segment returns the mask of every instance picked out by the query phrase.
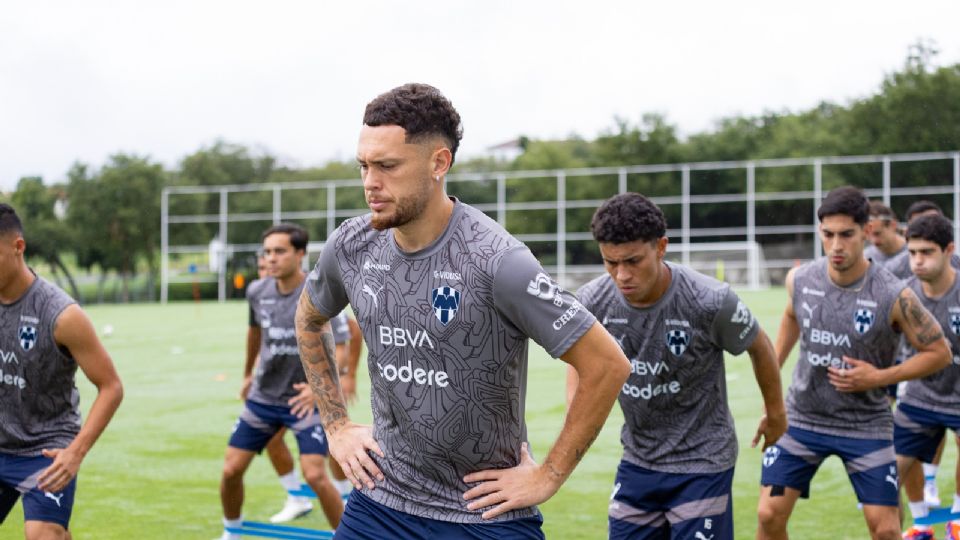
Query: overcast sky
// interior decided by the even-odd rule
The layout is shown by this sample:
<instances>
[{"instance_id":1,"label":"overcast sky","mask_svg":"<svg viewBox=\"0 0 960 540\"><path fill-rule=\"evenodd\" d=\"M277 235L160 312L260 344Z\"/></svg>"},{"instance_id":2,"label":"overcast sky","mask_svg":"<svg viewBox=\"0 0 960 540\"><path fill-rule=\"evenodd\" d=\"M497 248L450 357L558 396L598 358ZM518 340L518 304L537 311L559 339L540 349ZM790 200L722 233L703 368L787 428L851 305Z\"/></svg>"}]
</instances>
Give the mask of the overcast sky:
<instances>
[{"instance_id":1,"label":"overcast sky","mask_svg":"<svg viewBox=\"0 0 960 540\"><path fill-rule=\"evenodd\" d=\"M613 126L614 115L637 121L644 112L663 112L685 135L709 129L723 116L809 108L822 100L844 103L874 93L885 75L902 67L909 45L924 37L937 41L941 66L960 62L960 4L957 0L772 2L739 0L650 2L564 1L310 1L17 1L3 2L0 14L0 190L12 190L20 176L42 175L47 183L62 181L72 161L79 160L99 168L110 154L119 151L148 155L172 168L186 155L221 138L271 152L291 166L310 166L353 157L364 104L381 92L408 81L428 82L440 88L461 112L465 128L461 157L482 154L487 147L524 135L550 139L574 133L590 138Z\"/></svg>"}]
</instances>

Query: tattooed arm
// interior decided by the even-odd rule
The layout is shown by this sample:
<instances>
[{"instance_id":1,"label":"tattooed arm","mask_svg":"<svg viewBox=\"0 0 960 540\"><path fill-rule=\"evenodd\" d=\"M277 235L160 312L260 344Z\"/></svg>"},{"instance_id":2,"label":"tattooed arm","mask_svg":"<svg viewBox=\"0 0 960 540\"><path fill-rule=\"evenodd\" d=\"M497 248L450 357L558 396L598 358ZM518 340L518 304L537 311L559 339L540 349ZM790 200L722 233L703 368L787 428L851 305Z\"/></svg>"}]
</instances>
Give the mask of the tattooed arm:
<instances>
[{"instance_id":1,"label":"tattooed arm","mask_svg":"<svg viewBox=\"0 0 960 540\"><path fill-rule=\"evenodd\" d=\"M828 368L831 383L840 391L853 392L891 385L903 381L923 377L940 370L949 365L951 361L949 346L937 321L923 306L912 289L904 287L891 311L890 320L894 327L901 330L908 341L917 352L901 364L881 369L861 360L844 357L844 361L852 367L846 369L840 368Z\"/></svg>"},{"instance_id":2,"label":"tattooed arm","mask_svg":"<svg viewBox=\"0 0 960 540\"><path fill-rule=\"evenodd\" d=\"M533 461L524 442L521 452L521 461L517 468L481 471L467 475L463 480L468 483L480 482L464 494L470 510L490 507L481 515L485 519L490 519L510 510L532 506L550 498L566 480L599 434L622 387L630 372L630 365L615 341L599 323L595 323L561 358L576 372L568 382L568 388L571 393L567 414L561 433L540 466Z\"/></svg>"},{"instance_id":3,"label":"tattooed arm","mask_svg":"<svg viewBox=\"0 0 960 540\"><path fill-rule=\"evenodd\" d=\"M329 318L318 313L305 289L300 298L295 319L297 339L301 358L308 382L316 398L320 419L329 440L331 453L356 488L362 488L361 484L370 489L374 489L373 477L383 481L383 475L370 455L371 451L384 458L382 450L373 438L371 426L356 424L350 421L338 377L338 368L335 351L336 347Z\"/></svg>"}]
</instances>

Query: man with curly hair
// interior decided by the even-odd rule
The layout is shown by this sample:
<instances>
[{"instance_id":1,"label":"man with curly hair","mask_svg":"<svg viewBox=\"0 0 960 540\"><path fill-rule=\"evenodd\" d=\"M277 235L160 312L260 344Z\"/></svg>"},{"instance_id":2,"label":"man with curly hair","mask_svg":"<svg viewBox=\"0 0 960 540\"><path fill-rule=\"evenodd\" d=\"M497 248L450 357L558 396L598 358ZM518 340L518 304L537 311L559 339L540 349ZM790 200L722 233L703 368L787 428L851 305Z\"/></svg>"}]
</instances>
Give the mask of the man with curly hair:
<instances>
[{"instance_id":1,"label":"man with curly hair","mask_svg":"<svg viewBox=\"0 0 960 540\"><path fill-rule=\"evenodd\" d=\"M407 84L380 95L366 106L357 153L366 201L372 213L347 220L330 236L301 297L296 323L303 364L319 403L320 417L329 438L331 452L355 484L336 538L542 538L542 518L536 506L556 493L601 430L630 366L612 338L568 291L563 290L544 270L529 250L485 214L446 194L444 184L462 135L460 115L438 90L425 84ZM557 441L538 464L528 449L524 411L529 337L575 368L584 384L575 397ZM373 427L352 423L347 413L338 379L329 319L350 303L368 344Z\"/></svg>"},{"instance_id":2,"label":"man with curly hair","mask_svg":"<svg viewBox=\"0 0 960 540\"><path fill-rule=\"evenodd\" d=\"M668 242L665 215L652 201L638 193L624 193L607 200L596 212L590 225L608 273L581 287L577 296L615 338L631 362L632 371L618 398L625 420L620 438L625 450L617 472L609 510L609 538L733 538L732 481L738 448L733 419L727 403L724 350L736 356L748 351L766 408L752 445L764 439L763 448L771 446L787 428L778 367L771 342L749 310L728 285L690 269L664 260ZM568 396L579 387L576 373L568 369Z\"/></svg>"}]
</instances>

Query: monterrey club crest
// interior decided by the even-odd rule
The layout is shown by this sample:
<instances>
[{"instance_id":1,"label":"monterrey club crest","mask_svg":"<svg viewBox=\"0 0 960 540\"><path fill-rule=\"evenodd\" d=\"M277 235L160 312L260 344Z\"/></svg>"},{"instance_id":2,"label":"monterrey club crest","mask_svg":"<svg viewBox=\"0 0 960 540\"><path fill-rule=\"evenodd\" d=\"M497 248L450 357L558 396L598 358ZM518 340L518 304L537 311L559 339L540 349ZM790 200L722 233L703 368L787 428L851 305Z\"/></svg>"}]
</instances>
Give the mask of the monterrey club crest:
<instances>
[{"instance_id":1,"label":"monterrey club crest","mask_svg":"<svg viewBox=\"0 0 960 540\"><path fill-rule=\"evenodd\" d=\"M453 319L459 307L461 297L461 293L455 289L446 286L434 289L431 296L432 306L435 314L440 323L445 326Z\"/></svg>"},{"instance_id":2,"label":"monterrey club crest","mask_svg":"<svg viewBox=\"0 0 960 540\"><path fill-rule=\"evenodd\" d=\"M868 309L862 308L857 310L854 316L854 326L856 331L861 334L867 333L871 328L874 321L874 315L872 311Z\"/></svg>"},{"instance_id":3,"label":"monterrey club crest","mask_svg":"<svg viewBox=\"0 0 960 540\"><path fill-rule=\"evenodd\" d=\"M765 451L763 456L762 463L764 467L768 467L772 466L780 455L780 449L776 446L771 446Z\"/></svg>"},{"instance_id":4,"label":"monterrey club crest","mask_svg":"<svg viewBox=\"0 0 960 540\"><path fill-rule=\"evenodd\" d=\"M950 314L950 325L951 329L955 335L960 335L960 314Z\"/></svg>"},{"instance_id":5,"label":"monterrey club crest","mask_svg":"<svg viewBox=\"0 0 960 540\"><path fill-rule=\"evenodd\" d=\"M669 330L666 334L666 343L669 350L676 356L681 356L684 352L689 344L690 338L686 331L676 329L674 330Z\"/></svg>"},{"instance_id":6,"label":"monterrey club crest","mask_svg":"<svg viewBox=\"0 0 960 540\"><path fill-rule=\"evenodd\" d=\"M18 331L19 343L24 351L28 351L32 349L36 343L37 333L35 326L21 326Z\"/></svg>"}]
</instances>

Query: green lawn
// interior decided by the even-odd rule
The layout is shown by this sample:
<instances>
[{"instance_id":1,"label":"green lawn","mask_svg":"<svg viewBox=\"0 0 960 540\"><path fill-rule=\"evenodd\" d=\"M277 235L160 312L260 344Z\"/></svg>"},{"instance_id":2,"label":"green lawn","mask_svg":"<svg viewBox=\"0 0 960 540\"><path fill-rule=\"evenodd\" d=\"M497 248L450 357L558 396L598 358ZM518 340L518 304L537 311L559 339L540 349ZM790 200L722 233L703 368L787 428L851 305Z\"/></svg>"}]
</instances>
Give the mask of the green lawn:
<instances>
[{"instance_id":1,"label":"green lawn","mask_svg":"<svg viewBox=\"0 0 960 540\"><path fill-rule=\"evenodd\" d=\"M110 323L115 331L104 340L124 380L126 398L113 422L83 465L71 528L75 539L205 539L217 537L221 531L218 487L225 444L241 404L237 397L242 364L247 311L243 302L116 306L94 306L87 309L98 329ZM542 506L547 538L591 539L605 537L607 504L621 451L619 442L620 412L616 408L602 434L568 482L552 500ZM741 449L734 485L737 538L753 538L761 452L748 446L757 422L761 402L747 355L728 360L729 399L737 423ZM794 539L861 539L869 536L840 462L833 457L824 464L812 487L812 500L800 502L789 527ZM534 345L530 363L527 414L529 434L536 456L542 457L559 430L564 412L564 366ZM284 496L266 460L260 458L248 472L245 514L248 519L265 520L280 508ZM741 294L768 332L774 335L785 298L782 288ZM952 465L956 459L956 446L949 442L939 483L945 504L952 501ZM0 530L0 538L22 538L22 512L18 504ZM316 511L297 524L327 528L321 512ZM86 410L92 399L92 387L81 376L82 406ZM370 421L369 404L362 403L351 410L355 419ZM360 394L369 392L368 380L360 381ZM791 360L786 369L785 384L794 365Z\"/></svg>"}]
</instances>

